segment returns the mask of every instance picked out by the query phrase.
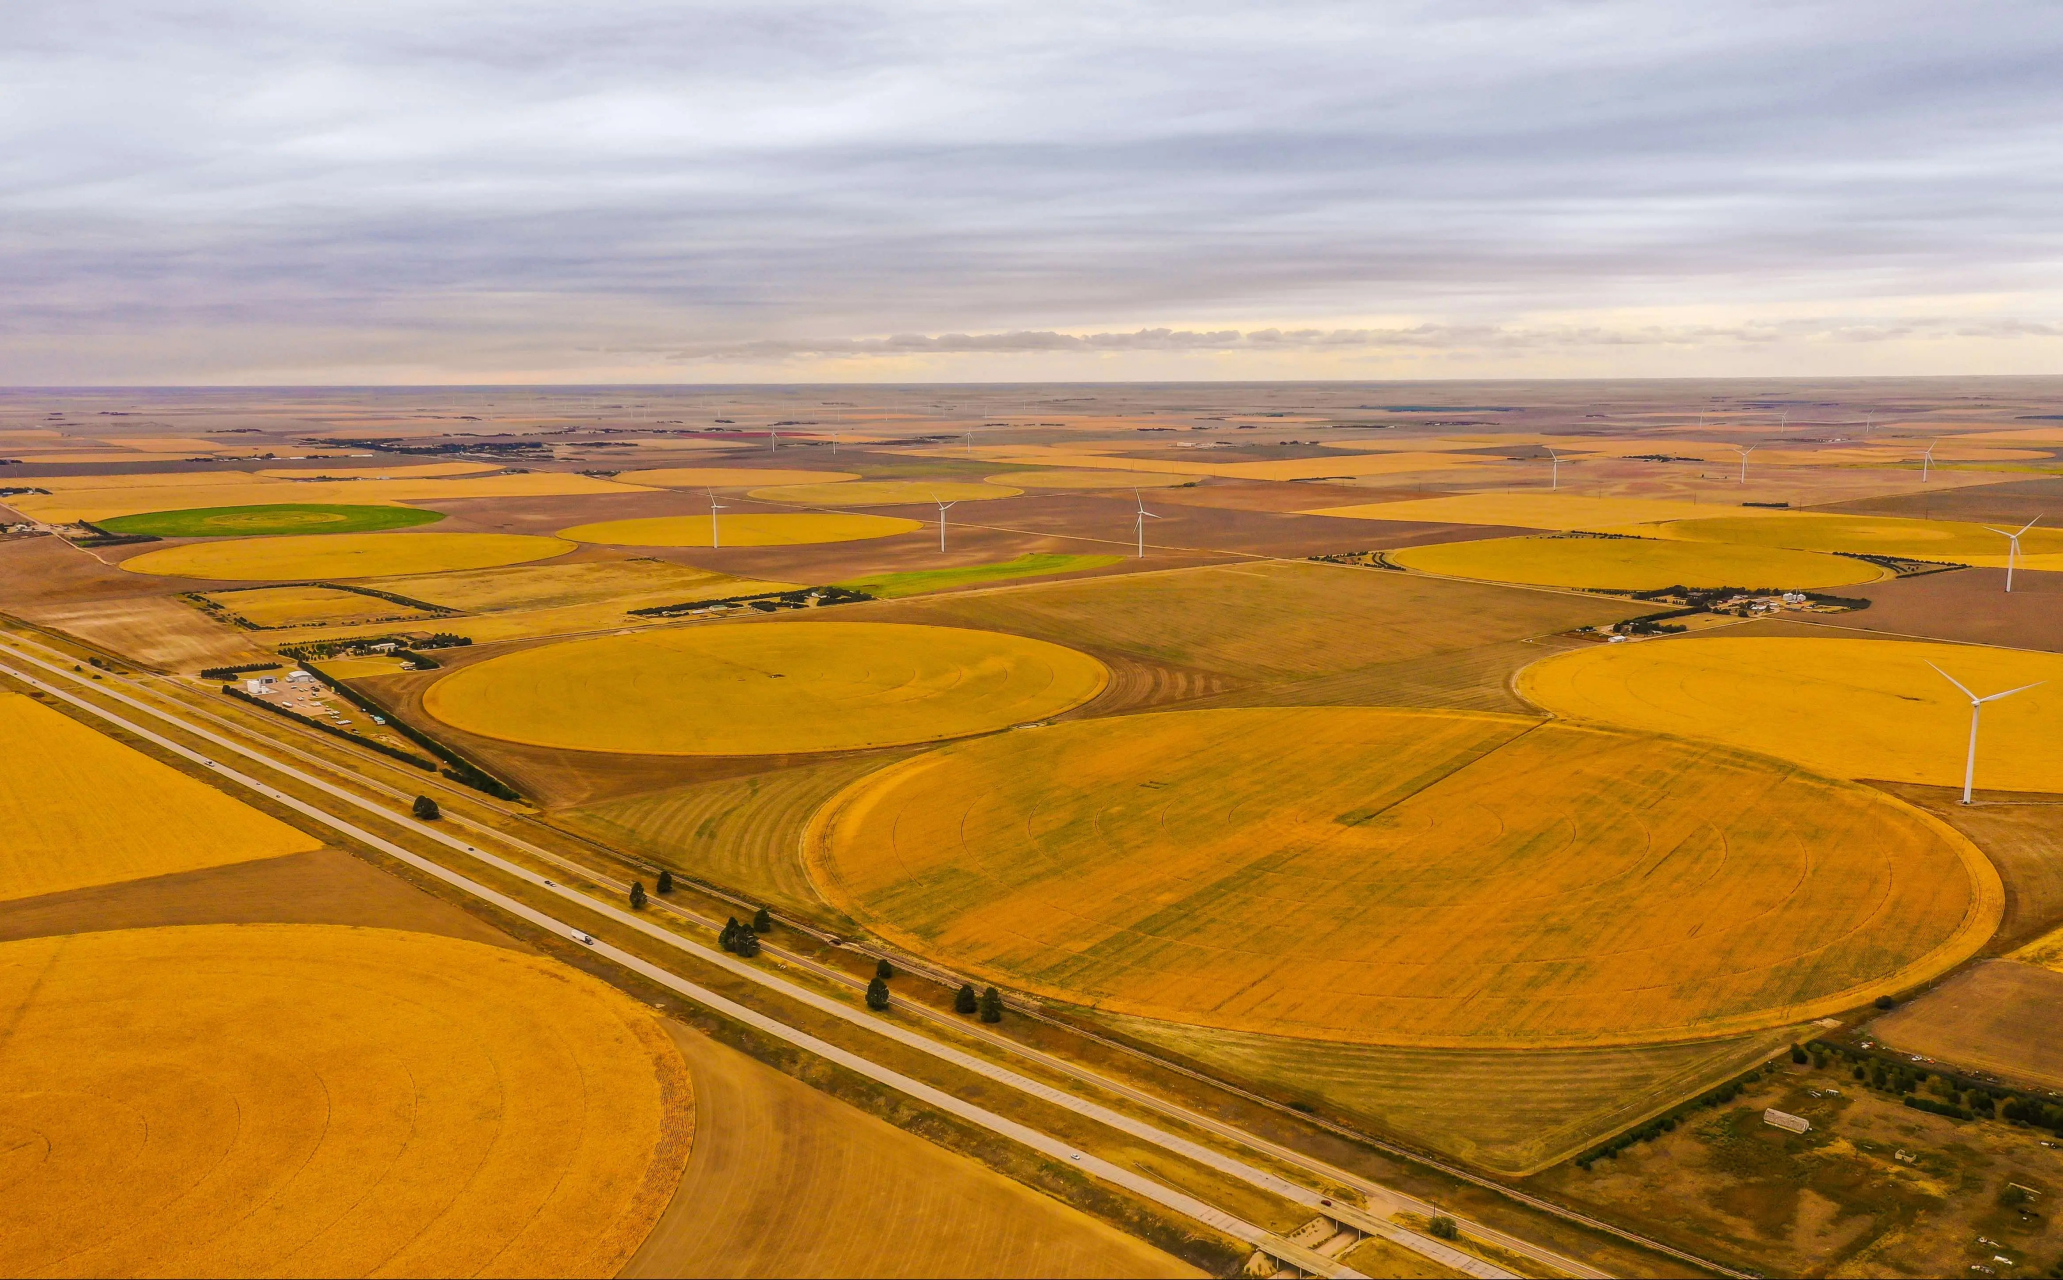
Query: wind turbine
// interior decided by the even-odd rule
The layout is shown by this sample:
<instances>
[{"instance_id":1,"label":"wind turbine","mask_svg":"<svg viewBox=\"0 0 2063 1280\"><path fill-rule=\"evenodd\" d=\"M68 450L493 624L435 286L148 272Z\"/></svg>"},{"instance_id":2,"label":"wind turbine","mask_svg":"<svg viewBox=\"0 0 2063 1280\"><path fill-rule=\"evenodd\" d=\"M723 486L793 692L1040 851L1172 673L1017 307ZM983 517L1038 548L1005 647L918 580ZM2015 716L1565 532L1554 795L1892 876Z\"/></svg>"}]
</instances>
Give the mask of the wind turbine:
<instances>
[{"instance_id":1,"label":"wind turbine","mask_svg":"<svg viewBox=\"0 0 2063 1280\"><path fill-rule=\"evenodd\" d=\"M1558 491L1558 473L1559 455L1552 447L1543 445L1550 455L1551 459L1551 491Z\"/></svg>"},{"instance_id":2,"label":"wind turbine","mask_svg":"<svg viewBox=\"0 0 2063 1280\"><path fill-rule=\"evenodd\" d=\"M2039 519L2038 515L2015 533L1989 526L1985 528L2009 538L2009 562L2005 588L2006 592L2011 593L2014 569L2020 547L2020 539Z\"/></svg>"},{"instance_id":3,"label":"wind turbine","mask_svg":"<svg viewBox=\"0 0 2063 1280\"><path fill-rule=\"evenodd\" d=\"M778 431L770 428L769 433L769 448L770 452L777 451Z\"/></svg>"},{"instance_id":4,"label":"wind turbine","mask_svg":"<svg viewBox=\"0 0 2063 1280\"><path fill-rule=\"evenodd\" d=\"M939 508L940 544L941 553L946 550L946 513L952 505L956 505L956 503L939 502L933 492L932 499Z\"/></svg>"},{"instance_id":5,"label":"wind turbine","mask_svg":"<svg viewBox=\"0 0 2063 1280\"><path fill-rule=\"evenodd\" d=\"M1980 713L1983 704L2001 699L2037 686L2045 682L2041 681L1980 698L1940 668L1929 661L1928 665L1971 700L1972 716L1963 795L1961 803L1968 805L1972 803L1972 792Z\"/></svg>"},{"instance_id":6,"label":"wind turbine","mask_svg":"<svg viewBox=\"0 0 2063 1280\"><path fill-rule=\"evenodd\" d=\"M1923 456L1923 484L1927 482L1931 467L1932 454L1935 447L1940 442L1938 438L1930 443Z\"/></svg>"},{"instance_id":7,"label":"wind turbine","mask_svg":"<svg viewBox=\"0 0 2063 1280\"><path fill-rule=\"evenodd\" d=\"M713 490L705 490L709 501L712 526L712 548L720 548L720 535L717 512L722 509L727 509L726 504L720 504L714 496Z\"/></svg>"},{"instance_id":8,"label":"wind turbine","mask_svg":"<svg viewBox=\"0 0 2063 1280\"><path fill-rule=\"evenodd\" d=\"M1758 446L1743 446L1735 445L1736 450L1741 454L1740 483L1744 485L1746 477L1748 455Z\"/></svg>"},{"instance_id":9,"label":"wind turbine","mask_svg":"<svg viewBox=\"0 0 2063 1280\"><path fill-rule=\"evenodd\" d=\"M1138 505L1135 521L1137 541L1137 558L1143 558L1144 554L1143 532L1145 519L1152 518L1158 519L1162 517L1145 509L1139 491L1135 489L1135 501Z\"/></svg>"}]
</instances>

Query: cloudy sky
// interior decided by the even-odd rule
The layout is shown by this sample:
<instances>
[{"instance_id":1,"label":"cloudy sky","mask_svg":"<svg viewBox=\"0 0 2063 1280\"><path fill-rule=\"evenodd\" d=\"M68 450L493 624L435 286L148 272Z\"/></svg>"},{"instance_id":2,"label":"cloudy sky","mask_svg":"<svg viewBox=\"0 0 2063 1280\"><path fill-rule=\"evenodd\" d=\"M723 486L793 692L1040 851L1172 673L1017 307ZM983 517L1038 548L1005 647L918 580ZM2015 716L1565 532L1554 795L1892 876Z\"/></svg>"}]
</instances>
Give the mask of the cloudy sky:
<instances>
[{"instance_id":1,"label":"cloudy sky","mask_svg":"<svg viewBox=\"0 0 2063 1280\"><path fill-rule=\"evenodd\" d=\"M9 0L0 22L0 375L9 384L1097 379L2063 372L2063 4L1636 0L1184 4L674 3L550 0Z\"/></svg>"}]
</instances>

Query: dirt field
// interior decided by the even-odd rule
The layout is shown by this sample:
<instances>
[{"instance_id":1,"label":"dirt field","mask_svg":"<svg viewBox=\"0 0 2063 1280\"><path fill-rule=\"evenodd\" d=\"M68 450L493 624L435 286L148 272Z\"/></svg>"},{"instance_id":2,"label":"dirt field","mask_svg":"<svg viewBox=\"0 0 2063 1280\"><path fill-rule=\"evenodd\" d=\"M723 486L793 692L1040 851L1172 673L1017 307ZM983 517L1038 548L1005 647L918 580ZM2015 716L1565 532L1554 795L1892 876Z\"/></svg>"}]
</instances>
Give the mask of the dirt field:
<instances>
[{"instance_id":1,"label":"dirt field","mask_svg":"<svg viewBox=\"0 0 2063 1280\"><path fill-rule=\"evenodd\" d=\"M1766 1059L1796 1035L1782 1028L1746 1036L1668 1045L1599 1049L1462 1050L1349 1045L1188 1026L1099 1011L1087 1020L1228 1080L1252 1082L1272 1096L1309 1104L1322 1113L1509 1176L1524 1176L1566 1159L1676 1098L1690 1096Z\"/></svg>"},{"instance_id":2,"label":"dirt field","mask_svg":"<svg viewBox=\"0 0 2063 1280\"><path fill-rule=\"evenodd\" d=\"M1934 490L1841 502L1817 508L1828 513L1890 516L1911 519L1939 519L1984 524L2006 524L2016 529L2028 519L2040 516L2045 526L2063 518L2063 478L2021 479L1939 491Z\"/></svg>"},{"instance_id":3,"label":"dirt field","mask_svg":"<svg viewBox=\"0 0 2063 1280\"><path fill-rule=\"evenodd\" d=\"M1875 786L1935 815L1957 829L1978 846L1998 869L2007 892L2006 911L1989 951L1996 954L2014 948L2063 926L2063 802L2051 794L1987 792L1971 807L1960 804L1960 787L1929 787L1916 784L1874 783Z\"/></svg>"},{"instance_id":4,"label":"dirt field","mask_svg":"<svg viewBox=\"0 0 2063 1280\"><path fill-rule=\"evenodd\" d=\"M1969 569L1860 585L1840 593L1872 600L1869 610L1832 615L1797 615L1799 619L1839 632L1858 631L2063 652L2063 574L2023 571L2015 573L2013 594L2003 593L2005 572L1995 569Z\"/></svg>"},{"instance_id":5,"label":"dirt field","mask_svg":"<svg viewBox=\"0 0 2063 1280\"><path fill-rule=\"evenodd\" d=\"M696 1084L696 1139L674 1201L622 1274L629 1277L958 1276L1181 1276L1201 1274L1127 1235L848 1106L704 1037L668 1023Z\"/></svg>"},{"instance_id":6,"label":"dirt field","mask_svg":"<svg viewBox=\"0 0 2063 1280\"><path fill-rule=\"evenodd\" d=\"M1423 572L1488 581L1575 588L1638 591L1680 585L1692 587L1760 586L1807 590L1874 581L1891 575L1869 563L1828 555L1771 548L1669 542L1647 538L1558 536L1447 543L1409 548L1390 553L1393 562Z\"/></svg>"},{"instance_id":7,"label":"dirt field","mask_svg":"<svg viewBox=\"0 0 2063 1280\"><path fill-rule=\"evenodd\" d=\"M2010 1082L2063 1090L2063 1045L2055 1031L2063 1022L2063 972L2012 960L1994 959L1972 967L1924 995L1873 1021L1869 1031L1889 1047L1967 1068L1974 1068Z\"/></svg>"},{"instance_id":8,"label":"dirt field","mask_svg":"<svg viewBox=\"0 0 2063 1280\"><path fill-rule=\"evenodd\" d=\"M122 561L120 567L131 572L202 580L257 581L319 578L346 579L486 568L551 558L574 550L572 543L557 539L478 533L390 533L289 536L196 543L146 552Z\"/></svg>"},{"instance_id":9,"label":"dirt field","mask_svg":"<svg viewBox=\"0 0 2063 1280\"><path fill-rule=\"evenodd\" d=\"M1015 471L985 477L986 483L1023 490L1028 489L1094 490L1159 488L1195 483L1192 476L1146 472L1094 470L1054 469L1037 471Z\"/></svg>"},{"instance_id":10,"label":"dirt field","mask_svg":"<svg viewBox=\"0 0 2063 1280\"><path fill-rule=\"evenodd\" d=\"M1983 695L2038 681L2049 682L1984 708L1976 783L1992 789L2063 791L2063 741L2051 729L2063 704L2063 658L2017 650L1835 638L1722 638L1706 639L1656 640L1571 652L1526 669L1519 680L1523 696L1559 714L1653 731L1716 739L1787 758L1836 776L1961 786L1971 714L1969 702L1927 664L1932 663Z\"/></svg>"},{"instance_id":11,"label":"dirt field","mask_svg":"<svg viewBox=\"0 0 2063 1280\"><path fill-rule=\"evenodd\" d=\"M602 983L526 953L413 933L305 925L218 925L94 933L0 944L0 1006L11 1010L0 1070L11 1148L41 1148L47 1155L14 1178L0 1209L0 1266L17 1275L57 1268L79 1274L310 1272L452 1274L494 1268L529 1274L613 1276L636 1250L674 1193L690 1140L688 1077L678 1052L647 1009Z\"/></svg>"},{"instance_id":12,"label":"dirt field","mask_svg":"<svg viewBox=\"0 0 2063 1280\"><path fill-rule=\"evenodd\" d=\"M770 514L757 512L719 513L713 523L706 514L617 520L571 527L559 531L559 535L579 542L636 547L741 548L856 541L889 537L914 532L923 527L915 520L881 516L821 513Z\"/></svg>"},{"instance_id":13,"label":"dirt field","mask_svg":"<svg viewBox=\"0 0 2063 1280\"><path fill-rule=\"evenodd\" d=\"M148 667L189 673L210 666L231 666L271 660L271 656L253 645L245 633L212 619L188 603L169 596L144 596L71 604L18 607L12 611L27 621L72 635L90 644Z\"/></svg>"},{"instance_id":14,"label":"dirt field","mask_svg":"<svg viewBox=\"0 0 2063 1280\"><path fill-rule=\"evenodd\" d=\"M1336 518L1505 526L1558 531L1616 532L1652 535L1653 530L1644 527L1708 514L1694 503L1664 499L1587 497L1575 492L1524 491L1505 493L1484 493L1309 510L1306 514Z\"/></svg>"},{"instance_id":15,"label":"dirt field","mask_svg":"<svg viewBox=\"0 0 2063 1280\"><path fill-rule=\"evenodd\" d=\"M621 483L670 488L698 489L719 487L746 488L755 486L821 484L858 480L860 475L852 472L744 467L675 467L621 472L614 478Z\"/></svg>"},{"instance_id":16,"label":"dirt field","mask_svg":"<svg viewBox=\"0 0 2063 1280\"><path fill-rule=\"evenodd\" d=\"M851 750L951 738L1049 717L1092 699L1108 679L1103 665L1078 652L1035 640L960 629L835 621L809 624L771 622L663 630L528 649L467 667L432 686L423 699L429 715L472 733L532 745L639 754L720 756Z\"/></svg>"},{"instance_id":17,"label":"dirt field","mask_svg":"<svg viewBox=\"0 0 2063 1280\"><path fill-rule=\"evenodd\" d=\"M9 763L0 772L0 872L0 900L28 898L80 888L307 851L320 842L24 696L0 692L0 756Z\"/></svg>"},{"instance_id":18,"label":"dirt field","mask_svg":"<svg viewBox=\"0 0 2063 1280\"><path fill-rule=\"evenodd\" d=\"M1974 1263L2001 1275L2038 1274L2063 1253L2063 1235L2051 1203L2063 1190L2063 1152L2043 1146L2030 1130L1987 1121L1957 1122L1913 1110L1853 1079L1846 1070L1778 1073L1729 1107L1695 1113L1674 1131L1583 1170L1563 1164L1530 1183L1539 1192L1739 1267L1771 1275L1872 1276L1971 1276ZM1795 1136L1763 1123L1762 1111L1770 1105L1810 1120L1812 1132ZM2007 1201L2008 1182L2037 1190L2027 1212Z\"/></svg>"},{"instance_id":19,"label":"dirt field","mask_svg":"<svg viewBox=\"0 0 2063 1280\"><path fill-rule=\"evenodd\" d=\"M906 480L862 480L830 484L776 485L752 489L748 496L765 502L811 506L880 506L987 501L1017 496L1022 490L985 482Z\"/></svg>"},{"instance_id":20,"label":"dirt field","mask_svg":"<svg viewBox=\"0 0 2063 1280\"><path fill-rule=\"evenodd\" d=\"M1007 986L1080 1005L1181 1023L1336 1041L1467 1048L1631 1044L1738 1033L1828 1015L1944 971L1984 946L1999 922L2004 896L1992 865L1950 828L1866 788L1825 780L1722 747L1505 717L1360 709L1286 709L1164 713L1069 723L964 742L916 756L861 780L820 809L804 838L805 865L823 897L891 942Z\"/></svg>"}]
</instances>

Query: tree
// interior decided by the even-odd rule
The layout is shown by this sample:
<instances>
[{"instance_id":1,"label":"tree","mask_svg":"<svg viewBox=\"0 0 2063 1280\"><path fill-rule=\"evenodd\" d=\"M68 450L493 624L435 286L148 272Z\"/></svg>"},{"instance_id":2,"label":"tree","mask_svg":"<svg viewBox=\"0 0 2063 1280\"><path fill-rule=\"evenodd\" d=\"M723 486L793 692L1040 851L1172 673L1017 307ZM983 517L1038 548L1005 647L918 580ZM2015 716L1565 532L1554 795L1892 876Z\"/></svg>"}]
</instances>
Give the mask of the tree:
<instances>
[{"instance_id":1,"label":"tree","mask_svg":"<svg viewBox=\"0 0 2063 1280\"><path fill-rule=\"evenodd\" d=\"M662 869L656 883L656 892L662 895L670 894L674 886L670 870Z\"/></svg>"},{"instance_id":2,"label":"tree","mask_svg":"<svg viewBox=\"0 0 2063 1280\"><path fill-rule=\"evenodd\" d=\"M954 1006L956 1012L963 1015L969 1015L977 1012L978 1004L977 994L972 984L963 984L959 989L955 997Z\"/></svg>"},{"instance_id":3,"label":"tree","mask_svg":"<svg viewBox=\"0 0 2063 1280\"><path fill-rule=\"evenodd\" d=\"M723 949L727 951L735 951L737 935L741 929L741 925L735 917L730 917L720 934L719 941Z\"/></svg>"},{"instance_id":4,"label":"tree","mask_svg":"<svg viewBox=\"0 0 2063 1280\"><path fill-rule=\"evenodd\" d=\"M760 953L761 945L758 934L748 927L740 927L735 939L734 950L741 958L754 958Z\"/></svg>"},{"instance_id":5,"label":"tree","mask_svg":"<svg viewBox=\"0 0 2063 1280\"><path fill-rule=\"evenodd\" d=\"M752 920L751 927L755 933L764 934L770 932L774 926L768 909L762 905L755 914Z\"/></svg>"},{"instance_id":6,"label":"tree","mask_svg":"<svg viewBox=\"0 0 2063 1280\"><path fill-rule=\"evenodd\" d=\"M641 881L634 881L629 894L629 902L633 910L640 910L644 908L647 902L647 894Z\"/></svg>"},{"instance_id":7,"label":"tree","mask_svg":"<svg viewBox=\"0 0 2063 1280\"><path fill-rule=\"evenodd\" d=\"M1790 1059L1793 1064L1807 1064L1810 1058L1803 1047L1794 1041L1790 1047Z\"/></svg>"},{"instance_id":8,"label":"tree","mask_svg":"<svg viewBox=\"0 0 2063 1280\"><path fill-rule=\"evenodd\" d=\"M412 814L417 821L433 821L441 818L441 809L435 800L425 795L417 795L412 804Z\"/></svg>"},{"instance_id":9,"label":"tree","mask_svg":"<svg viewBox=\"0 0 2063 1280\"><path fill-rule=\"evenodd\" d=\"M869 984L866 990L866 1004L868 1008L877 1012L887 1010L890 1005L890 990L886 981L877 975Z\"/></svg>"},{"instance_id":10,"label":"tree","mask_svg":"<svg viewBox=\"0 0 2063 1280\"><path fill-rule=\"evenodd\" d=\"M893 967L886 958L877 960L876 973L876 978L885 981L891 979L896 976Z\"/></svg>"},{"instance_id":11,"label":"tree","mask_svg":"<svg viewBox=\"0 0 2063 1280\"><path fill-rule=\"evenodd\" d=\"M1428 1228L1431 1234L1445 1240L1453 1240L1459 1237L1458 1225L1455 1219L1446 1215L1436 1215L1429 1221Z\"/></svg>"},{"instance_id":12,"label":"tree","mask_svg":"<svg viewBox=\"0 0 2063 1280\"><path fill-rule=\"evenodd\" d=\"M1879 995L1874 1002L1874 1006L1880 1010L1889 1010L1896 1006L1897 1002L1891 995Z\"/></svg>"},{"instance_id":13,"label":"tree","mask_svg":"<svg viewBox=\"0 0 2063 1280\"><path fill-rule=\"evenodd\" d=\"M979 1003L979 1012L980 1020L986 1023L998 1023L1002 1020L1003 1004L1001 996L997 988L990 986L983 991Z\"/></svg>"}]
</instances>

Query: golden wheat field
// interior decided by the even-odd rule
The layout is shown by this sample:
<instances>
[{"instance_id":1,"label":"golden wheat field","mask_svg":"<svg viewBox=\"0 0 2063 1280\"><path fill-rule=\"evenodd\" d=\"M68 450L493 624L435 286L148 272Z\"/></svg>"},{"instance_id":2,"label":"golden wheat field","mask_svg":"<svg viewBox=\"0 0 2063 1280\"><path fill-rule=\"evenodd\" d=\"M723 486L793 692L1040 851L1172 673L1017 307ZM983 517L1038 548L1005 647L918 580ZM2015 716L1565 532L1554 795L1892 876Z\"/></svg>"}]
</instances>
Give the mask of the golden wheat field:
<instances>
[{"instance_id":1,"label":"golden wheat field","mask_svg":"<svg viewBox=\"0 0 2063 1280\"><path fill-rule=\"evenodd\" d=\"M1021 489L1097 490L1171 487L1194 483L1195 476L1111 470L1055 469L1055 470L1010 472L986 477L984 483Z\"/></svg>"},{"instance_id":2,"label":"golden wheat field","mask_svg":"<svg viewBox=\"0 0 2063 1280\"><path fill-rule=\"evenodd\" d=\"M1103 688L1108 672L1096 659L1056 644L990 632L901 624L769 622L672 629L565 643L512 653L459 670L429 688L423 706L437 719L469 732L523 743L609 752L681 755L752 755L841 750L939 740L1045 718L1085 702Z\"/></svg>"},{"instance_id":3,"label":"golden wheat field","mask_svg":"<svg viewBox=\"0 0 2063 1280\"><path fill-rule=\"evenodd\" d=\"M202 597L258 628L269 629L324 625L342 625L394 619L413 619L438 616L433 612L333 587L307 584L204 593Z\"/></svg>"},{"instance_id":4,"label":"golden wheat field","mask_svg":"<svg viewBox=\"0 0 2063 1280\"><path fill-rule=\"evenodd\" d=\"M20 694L0 697L0 901L303 852L321 846L317 840Z\"/></svg>"},{"instance_id":5,"label":"golden wheat field","mask_svg":"<svg viewBox=\"0 0 2063 1280\"><path fill-rule=\"evenodd\" d=\"M721 573L651 558L633 558L623 560L536 564L429 575L393 580L369 580L360 585L386 590L441 607L481 612L555 608L671 593L683 600L765 590L760 584Z\"/></svg>"},{"instance_id":6,"label":"golden wheat field","mask_svg":"<svg viewBox=\"0 0 2063 1280\"><path fill-rule=\"evenodd\" d=\"M903 761L853 785L820 810L804 840L811 879L831 903L895 943L1014 989L1139 1017L1315 1039L1432 1047L1575 1046L1714 1036L1798 1022L1913 983L1962 961L1990 937L2004 909L2000 878L1972 844L1935 819L1877 792L1723 746L1514 717L1362 708L1298 708L1164 713L1070 722L952 745Z\"/></svg>"},{"instance_id":7,"label":"golden wheat field","mask_svg":"<svg viewBox=\"0 0 2063 1280\"><path fill-rule=\"evenodd\" d=\"M1571 493L1525 492L1471 494L1316 509L1300 513L1354 519L1505 526L1556 531L1653 534L1652 525L1702 516L1714 508L1691 502L1627 497L1590 498Z\"/></svg>"},{"instance_id":8,"label":"golden wheat field","mask_svg":"<svg viewBox=\"0 0 2063 1280\"><path fill-rule=\"evenodd\" d=\"M1651 590L1674 585L1694 587L1742 586L1814 589L1878 580L1891 574L1867 562L1811 552L1718 543L1685 543L1646 538L1585 536L1581 537L1523 537L1419 546L1388 553L1393 562L1423 572L1489 581L1586 589Z\"/></svg>"},{"instance_id":9,"label":"golden wheat field","mask_svg":"<svg viewBox=\"0 0 2063 1280\"><path fill-rule=\"evenodd\" d=\"M385 466L323 467L318 470L260 470L254 474L265 478L301 481L340 479L348 480L432 478L471 475L499 471L501 467L493 463L461 462L451 462Z\"/></svg>"},{"instance_id":10,"label":"golden wheat field","mask_svg":"<svg viewBox=\"0 0 2063 1280\"><path fill-rule=\"evenodd\" d=\"M620 472L616 478L624 483L666 488L739 488L756 486L835 483L860 479L857 473L827 470L781 469L737 467L677 467Z\"/></svg>"},{"instance_id":11,"label":"golden wheat field","mask_svg":"<svg viewBox=\"0 0 2063 1280\"><path fill-rule=\"evenodd\" d=\"M215 473L202 478L221 482L144 486L128 484L133 477L93 477L99 485L59 491L39 480L37 487L52 488L52 494L11 497L7 504L35 518L58 523L164 511L241 505L274 500L304 504L344 503L392 505L460 499L565 496L651 493L650 489L576 474L530 472L469 477L432 477L323 481L266 480L244 473Z\"/></svg>"},{"instance_id":12,"label":"golden wheat field","mask_svg":"<svg viewBox=\"0 0 2063 1280\"><path fill-rule=\"evenodd\" d=\"M714 526L708 515L628 519L587 524L561 530L558 536L580 542L627 546L660 547L745 547L796 545L864 540L898 535L923 528L918 521L891 517L836 513L735 513L718 511Z\"/></svg>"},{"instance_id":13,"label":"golden wheat field","mask_svg":"<svg viewBox=\"0 0 2063 1280\"><path fill-rule=\"evenodd\" d=\"M1790 759L1835 776L1958 786L1963 782L1970 720L1970 702L1927 664L1932 663L1981 696L2042 680L2044 685L1984 707L1976 775L1977 787L2063 793L2063 736L2054 729L2063 710L2063 655L1977 646L1894 641L1772 637L1669 640L1589 648L1547 659L1520 673L1520 693L1560 715L1716 740Z\"/></svg>"},{"instance_id":14,"label":"golden wheat field","mask_svg":"<svg viewBox=\"0 0 2063 1280\"><path fill-rule=\"evenodd\" d=\"M2005 567L2009 540L1981 524L1938 520L1803 513L1779 513L1773 518L1709 518L1675 522L1661 529L1662 536L1749 545L1872 554ZM2063 529L2047 529L2038 525L2021 536L2020 567L2048 569L2063 568ZM2026 520L1999 526L2017 532Z\"/></svg>"},{"instance_id":15,"label":"golden wheat field","mask_svg":"<svg viewBox=\"0 0 2063 1280\"><path fill-rule=\"evenodd\" d=\"M677 1185L692 1133L691 1088L679 1054L647 1010L600 982L526 952L422 934L338 926L232 925L129 930L0 943L0 1002L11 1035L0 1043L0 1155L9 1178L0 1206L0 1268L10 1275L614 1275L641 1243Z\"/></svg>"},{"instance_id":16,"label":"golden wheat field","mask_svg":"<svg viewBox=\"0 0 2063 1280\"><path fill-rule=\"evenodd\" d=\"M574 543L556 538L527 535L475 533L384 533L281 536L195 543L151 551L121 562L121 568L132 572L210 580L251 581L321 578L356 578L410 575L508 565L551 558L575 550Z\"/></svg>"},{"instance_id":17,"label":"golden wheat field","mask_svg":"<svg viewBox=\"0 0 2063 1280\"><path fill-rule=\"evenodd\" d=\"M855 480L831 484L774 485L750 490L749 496L765 501L835 507L905 505L937 502L979 501L1017 496L1022 490L997 484L951 480Z\"/></svg>"}]
</instances>

